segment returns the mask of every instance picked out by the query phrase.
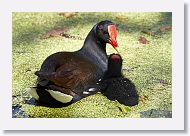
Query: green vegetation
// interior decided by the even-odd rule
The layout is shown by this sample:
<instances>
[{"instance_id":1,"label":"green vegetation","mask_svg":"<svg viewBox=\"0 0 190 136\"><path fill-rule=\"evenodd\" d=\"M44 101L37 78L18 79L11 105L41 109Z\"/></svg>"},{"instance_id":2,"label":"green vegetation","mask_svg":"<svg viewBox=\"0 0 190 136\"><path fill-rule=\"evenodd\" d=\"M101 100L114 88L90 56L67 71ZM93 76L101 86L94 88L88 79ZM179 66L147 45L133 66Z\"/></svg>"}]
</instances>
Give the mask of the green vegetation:
<instances>
[{"instance_id":1,"label":"green vegetation","mask_svg":"<svg viewBox=\"0 0 190 136\"><path fill-rule=\"evenodd\" d=\"M167 27L172 25L171 18L171 13L120 13L108 13L74 13L70 14L50 13L13 13L13 26L12 37L13 41L12 50L12 67L13 65L12 78L13 106L22 106L22 110L31 117L70 117L74 118L83 117L140 117L140 112L152 109L168 110L172 111L172 33L171 29L166 29ZM139 105L129 108L120 104L117 102L111 101L100 93L85 98L67 107L61 108L50 108L26 104L25 101L31 98L27 91L30 87L35 86L36 77L34 74L40 67L44 59L51 54L60 51L74 51L80 49L82 46L86 36L93 26L93 25L102 20L111 20L117 24L119 50L124 60L123 65L123 74L134 82L138 90L140 97ZM40 39L45 33L55 28L63 28L67 30L66 33L73 36L82 38L80 39L71 38L60 36L44 39ZM138 41L141 36L147 39L150 42L147 44L143 44ZM108 54L115 52L110 45L107 45L107 50Z\"/></svg>"}]
</instances>

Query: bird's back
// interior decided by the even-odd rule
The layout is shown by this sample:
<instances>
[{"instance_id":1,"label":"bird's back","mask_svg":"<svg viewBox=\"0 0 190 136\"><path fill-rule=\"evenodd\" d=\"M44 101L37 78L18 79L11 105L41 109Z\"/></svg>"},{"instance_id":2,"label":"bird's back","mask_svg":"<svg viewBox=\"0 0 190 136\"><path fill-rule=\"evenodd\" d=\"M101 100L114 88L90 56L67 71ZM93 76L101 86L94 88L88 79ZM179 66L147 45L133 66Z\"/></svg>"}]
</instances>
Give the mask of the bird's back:
<instances>
[{"instance_id":1,"label":"bird's back","mask_svg":"<svg viewBox=\"0 0 190 136\"><path fill-rule=\"evenodd\" d=\"M95 63L93 63L79 54L72 52L59 52L49 56L43 63L39 72L43 74L39 74L35 73L38 75L38 81L37 81L40 86L46 86L49 84L55 84L62 87L69 88L77 93L81 93L82 91L86 86L90 86L91 84L95 84L100 77L100 73ZM46 75L45 77L40 75L42 75Z\"/></svg>"}]
</instances>

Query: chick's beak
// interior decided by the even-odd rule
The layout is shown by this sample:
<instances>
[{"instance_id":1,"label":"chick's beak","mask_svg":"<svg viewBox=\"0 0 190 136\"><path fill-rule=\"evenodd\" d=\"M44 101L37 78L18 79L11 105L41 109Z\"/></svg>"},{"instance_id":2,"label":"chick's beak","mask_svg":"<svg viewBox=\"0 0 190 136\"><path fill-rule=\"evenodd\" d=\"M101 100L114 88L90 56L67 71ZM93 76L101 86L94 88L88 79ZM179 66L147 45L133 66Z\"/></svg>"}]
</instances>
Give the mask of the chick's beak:
<instances>
[{"instance_id":1,"label":"chick's beak","mask_svg":"<svg viewBox=\"0 0 190 136\"><path fill-rule=\"evenodd\" d=\"M117 37L116 26L114 25L109 25L108 28L109 38L110 36L108 43L109 41L109 45L110 43L117 52L119 51L117 49L118 45L116 38Z\"/></svg>"},{"instance_id":2,"label":"chick's beak","mask_svg":"<svg viewBox=\"0 0 190 136\"><path fill-rule=\"evenodd\" d=\"M119 55L119 50L118 52L117 48L114 48L117 52Z\"/></svg>"}]
</instances>

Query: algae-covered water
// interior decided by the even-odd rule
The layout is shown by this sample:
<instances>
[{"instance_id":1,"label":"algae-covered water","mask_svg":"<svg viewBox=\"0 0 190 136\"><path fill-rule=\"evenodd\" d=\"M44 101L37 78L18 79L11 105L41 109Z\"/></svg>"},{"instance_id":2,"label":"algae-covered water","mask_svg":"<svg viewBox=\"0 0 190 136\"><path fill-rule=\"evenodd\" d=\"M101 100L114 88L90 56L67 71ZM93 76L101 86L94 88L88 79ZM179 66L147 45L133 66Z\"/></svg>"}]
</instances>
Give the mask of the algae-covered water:
<instances>
[{"instance_id":1,"label":"algae-covered water","mask_svg":"<svg viewBox=\"0 0 190 136\"><path fill-rule=\"evenodd\" d=\"M13 27L12 36L13 43L12 48L12 62L13 66L12 77L12 94L13 116L15 118L23 117L38 118L79 118L83 117L88 118L104 118L131 117L135 118L146 117L171 117L172 103L172 19L172 14L163 12L147 13L127 13L123 12L111 13L107 12L103 13L26 13L18 12L20 13L13 13L12 20ZM93 26L93 25L102 20L110 20L117 24L119 51L123 58L123 74L135 83L140 97L138 106L129 107L122 105L115 101L111 101L100 93L87 97L67 107L59 108L51 108L35 105L32 97L27 93L29 88L34 86L37 78L34 74L40 67L44 59L51 54L60 51L75 51L81 48L86 36ZM61 36L57 35L46 39L42 38L45 33L56 28L62 28L66 30L66 34L71 36ZM115 52L110 45L107 45L107 50L108 54ZM140 37L145 38L148 42L139 41Z\"/></svg>"}]
</instances>

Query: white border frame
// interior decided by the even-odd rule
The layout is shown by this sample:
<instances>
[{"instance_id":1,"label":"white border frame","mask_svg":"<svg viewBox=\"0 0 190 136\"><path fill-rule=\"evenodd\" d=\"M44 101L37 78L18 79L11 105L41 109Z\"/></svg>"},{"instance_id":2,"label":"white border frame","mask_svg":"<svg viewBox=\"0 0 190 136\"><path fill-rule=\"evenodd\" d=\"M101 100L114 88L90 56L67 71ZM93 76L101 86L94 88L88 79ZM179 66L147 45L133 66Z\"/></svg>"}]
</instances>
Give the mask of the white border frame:
<instances>
[{"instance_id":1,"label":"white border frame","mask_svg":"<svg viewBox=\"0 0 190 136\"><path fill-rule=\"evenodd\" d=\"M1 32L1 38L0 42L1 48L0 59L3 65L3 70L1 64L1 75L3 75L0 79L1 84L0 101L0 105L1 109L0 116L2 117L0 125L3 130L184 130L184 6L183 1L179 0L117 0L96 0L92 1L76 0L59 1L45 0L18 0L14 1L10 0L4 0L0 5L0 9L1 23L0 28ZM12 12L61 12L65 11L94 12L104 12L108 11L113 12L172 12L172 37L173 41L172 42L173 46L172 51L173 56L172 61L172 97L173 101L172 106L172 118L121 118L117 119L111 118L60 118L53 119L43 118L12 118L12 100L11 96L12 92Z\"/></svg>"}]
</instances>

